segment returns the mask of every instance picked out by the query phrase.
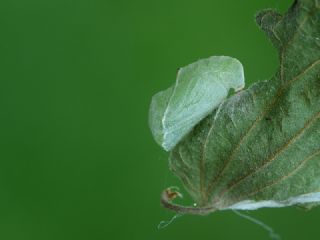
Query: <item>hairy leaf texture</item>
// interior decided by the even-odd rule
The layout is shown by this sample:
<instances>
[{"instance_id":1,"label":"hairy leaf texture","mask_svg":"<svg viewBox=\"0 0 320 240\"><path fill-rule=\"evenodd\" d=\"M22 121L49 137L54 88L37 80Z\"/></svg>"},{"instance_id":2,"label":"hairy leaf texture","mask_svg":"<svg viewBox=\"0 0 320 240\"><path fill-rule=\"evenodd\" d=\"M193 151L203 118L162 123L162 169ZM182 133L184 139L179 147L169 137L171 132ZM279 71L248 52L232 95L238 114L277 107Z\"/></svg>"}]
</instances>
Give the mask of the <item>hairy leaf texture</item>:
<instances>
[{"instance_id":1,"label":"hairy leaf texture","mask_svg":"<svg viewBox=\"0 0 320 240\"><path fill-rule=\"evenodd\" d=\"M246 209L251 210L263 207L281 207L295 205L305 205L312 206L320 202L320 0L296 0L286 14L282 15L272 10L264 10L257 14L256 20L261 29L265 31L268 37L279 52L280 64L278 71L270 80L258 82L247 89L236 93L223 101L204 119L199 122L171 151L169 162L170 168L182 181L186 189L198 205L199 213L206 213L212 210L227 209ZM164 201L170 205L171 198L167 190ZM210 90L215 94L218 89ZM197 213L196 209L190 213Z\"/></svg>"}]
</instances>

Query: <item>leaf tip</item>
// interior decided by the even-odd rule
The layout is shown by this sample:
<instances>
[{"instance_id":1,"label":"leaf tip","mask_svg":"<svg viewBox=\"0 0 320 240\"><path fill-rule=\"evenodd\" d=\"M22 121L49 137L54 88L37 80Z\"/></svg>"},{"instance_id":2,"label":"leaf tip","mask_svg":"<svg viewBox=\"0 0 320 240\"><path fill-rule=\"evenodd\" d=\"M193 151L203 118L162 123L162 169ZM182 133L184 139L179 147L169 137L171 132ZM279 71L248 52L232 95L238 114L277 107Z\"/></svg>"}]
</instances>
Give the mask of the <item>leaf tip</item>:
<instances>
[{"instance_id":1,"label":"leaf tip","mask_svg":"<svg viewBox=\"0 0 320 240\"><path fill-rule=\"evenodd\" d=\"M279 48L279 45L281 42L278 35L277 34L277 28L276 30L277 25L281 20L283 17L281 14L274 10L270 9L266 9L257 13L255 17L256 22L259 27L264 31L275 46L275 47Z\"/></svg>"}]
</instances>

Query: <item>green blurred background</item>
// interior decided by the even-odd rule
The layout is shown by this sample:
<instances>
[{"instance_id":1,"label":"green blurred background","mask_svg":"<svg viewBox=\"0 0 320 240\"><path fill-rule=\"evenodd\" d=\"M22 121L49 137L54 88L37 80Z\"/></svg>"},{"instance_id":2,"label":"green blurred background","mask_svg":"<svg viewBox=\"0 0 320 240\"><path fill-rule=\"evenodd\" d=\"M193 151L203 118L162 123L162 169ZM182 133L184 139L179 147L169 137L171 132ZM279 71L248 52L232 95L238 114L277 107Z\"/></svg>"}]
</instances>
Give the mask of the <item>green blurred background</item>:
<instances>
[{"instance_id":1,"label":"green blurred background","mask_svg":"<svg viewBox=\"0 0 320 240\"><path fill-rule=\"evenodd\" d=\"M218 212L205 217L183 216L163 230L156 230L160 220L169 220L173 215L159 205L160 192L166 187L181 184L168 170L167 155L153 140L147 124L148 108L152 94L169 86L174 82L177 68L209 55L228 55L238 58L244 65L248 86L255 81L269 78L276 70L278 63L277 54L262 32L254 24L254 15L259 9L276 8L282 12L289 7L291 0L223 0L174 1L170 0L51 0L0 0L0 135L0 239L30 239L34 240L59 239L140 239L152 240L161 239L205 240L214 239L268 239L268 235L263 229L228 211ZM320 208L307 212L292 208L280 209L263 209L249 214L269 224L285 239L317 239L320 233L318 225Z\"/></svg>"}]
</instances>

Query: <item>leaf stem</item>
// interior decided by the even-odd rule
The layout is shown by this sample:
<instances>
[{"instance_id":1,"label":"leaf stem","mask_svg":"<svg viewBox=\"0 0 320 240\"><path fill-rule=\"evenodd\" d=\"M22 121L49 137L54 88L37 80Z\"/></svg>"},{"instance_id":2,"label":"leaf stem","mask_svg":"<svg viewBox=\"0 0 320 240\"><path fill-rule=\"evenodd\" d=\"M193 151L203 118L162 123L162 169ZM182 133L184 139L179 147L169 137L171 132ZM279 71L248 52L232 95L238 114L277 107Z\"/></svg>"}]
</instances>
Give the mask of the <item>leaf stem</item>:
<instances>
[{"instance_id":1,"label":"leaf stem","mask_svg":"<svg viewBox=\"0 0 320 240\"><path fill-rule=\"evenodd\" d=\"M206 215L213 212L217 210L216 208L210 206L208 207L198 207L188 206L184 206L177 204L172 203L172 200L176 198L177 197L182 197L181 193L180 193L176 191L172 190L172 188L167 188L162 192L161 197L161 205L166 208L177 213L182 214L202 215Z\"/></svg>"}]
</instances>

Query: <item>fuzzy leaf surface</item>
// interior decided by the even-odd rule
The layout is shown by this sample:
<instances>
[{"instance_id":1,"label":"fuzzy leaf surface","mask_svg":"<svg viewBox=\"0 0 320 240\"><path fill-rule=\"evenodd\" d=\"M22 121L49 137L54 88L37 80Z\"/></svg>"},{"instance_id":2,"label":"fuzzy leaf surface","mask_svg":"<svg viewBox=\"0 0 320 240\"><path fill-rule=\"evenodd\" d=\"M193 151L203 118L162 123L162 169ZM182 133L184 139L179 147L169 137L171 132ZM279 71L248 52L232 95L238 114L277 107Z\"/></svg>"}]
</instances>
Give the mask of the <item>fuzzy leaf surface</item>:
<instances>
[{"instance_id":1,"label":"fuzzy leaf surface","mask_svg":"<svg viewBox=\"0 0 320 240\"><path fill-rule=\"evenodd\" d=\"M181 179L186 189L198 205L204 207L213 207L217 209L246 209L251 210L263 207L281 207L295 205L314 205L320 201L320 25L320 0L297 0L286 14L282 15L272 10L265 10L259 13L256 18L258 24L268 37L279 52L280 64L278 71L270 80L258 82L247 89L235 94L224 101L207 117L198 124L171 152L169 162L171 170Z\"/></svg>"}]
</instances>

